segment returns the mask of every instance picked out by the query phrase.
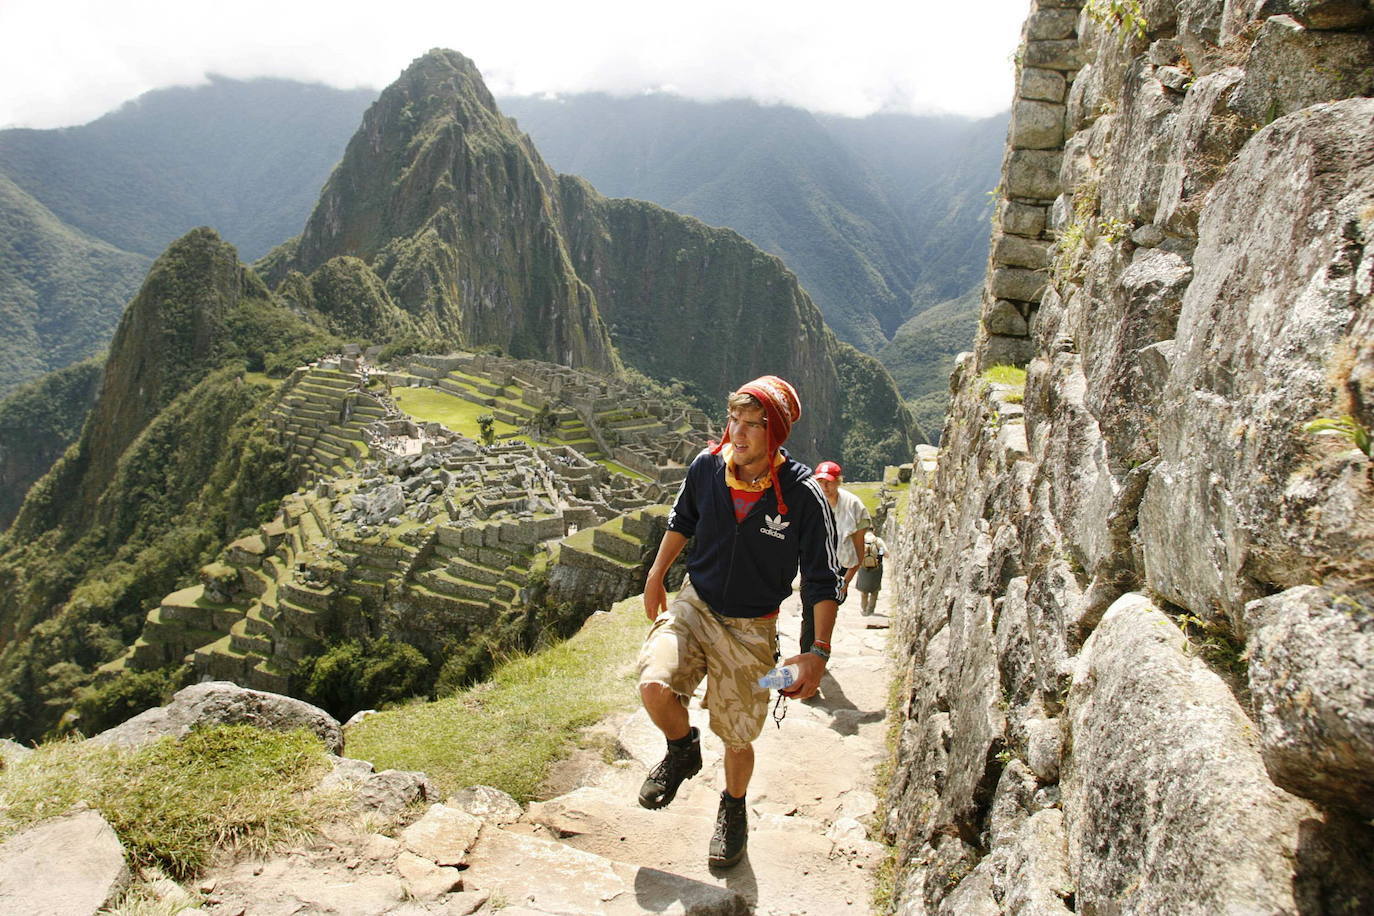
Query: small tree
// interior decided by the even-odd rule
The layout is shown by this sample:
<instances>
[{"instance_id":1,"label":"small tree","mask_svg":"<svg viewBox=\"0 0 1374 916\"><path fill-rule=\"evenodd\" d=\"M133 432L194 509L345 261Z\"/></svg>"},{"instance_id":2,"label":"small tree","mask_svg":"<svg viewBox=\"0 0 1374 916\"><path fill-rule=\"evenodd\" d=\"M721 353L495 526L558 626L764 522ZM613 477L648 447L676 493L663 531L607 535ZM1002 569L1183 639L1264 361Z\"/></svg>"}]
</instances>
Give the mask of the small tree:
<instances>
[{"instance_id":1,"label":"small tree","mask_svg":"<svg viewBox=\"0 0 1374 916\"><path fill-rule=\"evenodd\" d=\"M488 413L477 416L477 421L480 431L483 443L489 446L493 444L495 440L495 419L493 415Z\"/></svg>"}]
</instances>

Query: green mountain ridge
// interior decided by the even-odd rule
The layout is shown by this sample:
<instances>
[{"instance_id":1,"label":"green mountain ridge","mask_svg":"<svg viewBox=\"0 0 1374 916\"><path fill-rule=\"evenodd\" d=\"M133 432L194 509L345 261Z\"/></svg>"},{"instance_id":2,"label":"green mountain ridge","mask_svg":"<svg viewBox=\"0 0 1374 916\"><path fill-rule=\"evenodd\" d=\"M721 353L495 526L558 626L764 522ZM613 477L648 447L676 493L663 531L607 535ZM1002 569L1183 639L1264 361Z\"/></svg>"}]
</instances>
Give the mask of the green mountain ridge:
<instances>
[{"instance_id":1,"label":"green mountain ridge","mask_svg":"<svg viewBox=\"0 0 1374 916\"><path fill-rule=\"evenodd\" d=\"M981 307L981 288L975 287L963 296L940 303L916 315L899 328L892 341L877 354L878 359L889 369L907 401L920 428L928 433L933 443L938 441L949 399L949 379L957 354L969 350L977 329Z\"/></svg>"},{"instance_id":2,"label":"green mountain ridge","mask_svg":"<svg viewBox=\"0 0 1374 916\"><path fill-rule=\"evenodd\" d=\"M715 225L731 227L765 250L782 258L796 273L839 337L870 353L878 352L906 319L933 304L961 294L980 280L987 252L989 203L986 193L996 184L1007 117L975 120L885 114L862 119L820 115L793 108L742 101L703 103L667 95L620 97L593 93L556 98L507 97L500 104L533 138L555 169L584 177L606 195L647 200Z\"/></svg>"},{"instance_id":3,"label":"green mountain ridge","mask_svg":"<svg viewBox=\"0 0 1374 916\"><path fill-rule=\"evenodd\" d=\"M0 173L0 318L5 328L5 346L0 353L0 396L44 375L80 361L105 348L118 321L123 305L148 267L150 258L124 251L62 223L53 213Z\"/></svg>"},{"instance_id":4,"label":"green mountain ridge","mask_svg":"<svg viewBox=\"0 0 1374 916\"><path fill-rule=\"evenodd\" d=\"M603 198L581 180L557 176L495 107L471 61L453 52L434 51L415 61L370 109L301 234L259 262L263 279L212 229L196 229L176 241L159 257L114 334L96 402L77 440L30 492L0 547L0 730L31 736L47 731L91 682L97 667L124 653L144 626L150 604L184 585L232 539L274 514L282 495L310 480L267 425L276 385L249 372L290 367L353 342L472 349L482 347L604 372L634 365L663 382L677 381L716 412L729 388L767 371L783 374L803 391L804 415L789 443L806 461L838 456L856 477L908 459L919 435L890 377L877 361L836 340L812 302L783 264L730 230L714 229L651 204Z\"/></svg>"},{"instance_id":5,"label":"green mountain ridge","mask_svg":"<svg viewBox=\"0 0 1374 916\"><path fill-rule=\"evenodd\" d=\"M155 256L192 228L209 224L254 259L297 231L372 94L272 79L238 81L212 77L207 86L155 90L86 125L55 130L0 129L0 313L6 320L6 344L0 363L0 397L40 375L71 365L105 349L124 309Z\"/></svg>"},{"instance_id":6,"label":"green mountain ridge","mask_svg":"<svg viewBox=\"0 0 1374 916\"><path fill-rule=\"evenodd\" d=\"M55 130L12 129L0 131L0 170L67 224L127 251L155 257L171 242L197 226L210 225L252 260L295 233L351 134L363 109L376 97L371 90L343 90L279 79L232 80L211 76L206 87L157 89L86 125Z\"/></svg>"}]
</instances>

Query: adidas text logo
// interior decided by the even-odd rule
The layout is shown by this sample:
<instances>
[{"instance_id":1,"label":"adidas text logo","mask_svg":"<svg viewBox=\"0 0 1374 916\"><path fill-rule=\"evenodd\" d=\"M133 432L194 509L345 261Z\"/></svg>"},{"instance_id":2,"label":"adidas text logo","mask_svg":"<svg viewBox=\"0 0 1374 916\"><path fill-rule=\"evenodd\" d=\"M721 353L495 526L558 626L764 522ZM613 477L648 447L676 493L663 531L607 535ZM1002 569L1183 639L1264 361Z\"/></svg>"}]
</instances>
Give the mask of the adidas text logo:
<instances>
[{"instance_id":1,"label":"adidas text logo","mask_svg":"<svg viewBox=\"0 0 1374 916\"><path fill-rule=\"evenodd\" d=\"M761 533L781 540L785 540L785 535L783 532L789 527L790 522L784 521L780 515L776 516L765 515L766 526L759 529Z\"/></svg>"}]
</instances>

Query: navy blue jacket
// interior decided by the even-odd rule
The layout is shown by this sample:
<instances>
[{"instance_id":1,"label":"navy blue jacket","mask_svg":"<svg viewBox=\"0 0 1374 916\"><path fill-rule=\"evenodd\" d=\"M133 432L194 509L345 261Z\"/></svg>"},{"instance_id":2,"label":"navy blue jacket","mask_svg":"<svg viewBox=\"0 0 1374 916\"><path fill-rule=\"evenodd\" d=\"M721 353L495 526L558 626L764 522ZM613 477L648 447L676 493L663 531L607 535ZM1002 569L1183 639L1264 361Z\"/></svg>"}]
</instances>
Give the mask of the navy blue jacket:
<instances>
[{"instance_id":1,"label":"navy blue jacket","mask_svg":"<svg viewBox=\"0 0 1374 916\"><path fill-rule=\"evenodd\" d=\"M810 468L791 459L783 449L784 462L776 470L789 513L778 513L776 495L771 487L763 493L742 522L736 523L732 496L726 483L723 457L703 450L691 463L668 520L668 528L696 541L687 562L687 570L697 594L717 613L729 617L760 617L774 612L791 593L791 585L800 565L803 599L811 604L826 599L838 601L843 572L837 559L834 515Z\"/></svg>"}]
</instances>

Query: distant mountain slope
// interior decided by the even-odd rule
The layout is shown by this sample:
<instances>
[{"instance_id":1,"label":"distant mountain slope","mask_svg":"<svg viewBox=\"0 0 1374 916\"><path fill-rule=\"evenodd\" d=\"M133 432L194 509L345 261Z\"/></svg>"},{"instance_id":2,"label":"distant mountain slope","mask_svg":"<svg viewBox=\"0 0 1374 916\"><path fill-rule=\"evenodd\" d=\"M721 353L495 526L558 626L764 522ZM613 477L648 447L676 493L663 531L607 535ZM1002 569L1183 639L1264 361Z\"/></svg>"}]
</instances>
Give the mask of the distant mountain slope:
<instances>
[{"instance_id":1,"label":"distant mountain slope","mask_svg":"<svg viewBox=\"0 0 1374 916\"><path fill-rule=\"evenodd\" d=\"M821 123L856 157L870 169L916 247L911 254L920 269L912 293L912 314L951 298L957 298L983 281L992 207L990 193L997 184L1007 128L1007 115L975 120L883 114L860 119L819 116Z\"/></svg>"},{"instance_id":2,"label":"distant mountain slope","mask_svg":"<svg viewBox=\"0 0 1374 916\"><path fill-rule=\"evenodd\" d=\"M918 314L899 328L892 341L876 355L891 373L921 429L934 441L938 441L949 398L949 378L957 354L970 349L978 324L981 302L981 289L973 288L963 296L945 301Z\"/></svg>"},{"instance_id":3,"label":"distant mountain slope","mask_svg":"<svg viewBox=\"0 0 1374 916\"><path fill-rule=\"evenodd\" d=\"M961 294L981 278L987 250L989 204L986 194L996 184L1006 117L980 120L886 116L859 119L819 116L793 108L740 101L702 103L665 95L620 98L589 93L559 99L501 98L502 109L528 131L549 163L559 171L584 176L604 195L647 200L715 225L733 228L767 251L780 256L797 275L840 338L873 353L883 347L903 322L929 305Z\"/></svg>"},{"instance_id":4,"label":"distant mountain slope","mask_svg":"<svg viewBox=\"0 0 1374 916\"><path fill-rule=\"evenodd\" d=\"M78 436L99 389L104 354L50 373L14 391L0 402L0 528L8 527L32 484L44 474Z\"/></svg>"},{"instance_id":5,"label":"distant mountain slope","mask_svg":"<svg viewBox=\"0 0 1374 916\"><path fill-rule=\"evenodd\" d=\"M367 105L376 97L374 90L342 90L278 79L239 81L213 77L207 86L154 90L87 125L56 130L0 130L0 170L64 222L124 250L153 257L190 229L206 224L214 228L247 259L254 259L298 231Z\"/></svg>"},{"instance_id":6,"label":"distant mountain slope","mask_svg":"<svg viewBox=\"0 0 1374 916\"><path fill-rule=\"evenodd\" d=\"M124 305L135 290L152 259L120 249L62 223L52 212L0 173L0 326L4 344L0 349L0 397L49 372L71 365L105 348ZM0 431L0 450L5 446Z\"/></svg>"}]
</instances>

